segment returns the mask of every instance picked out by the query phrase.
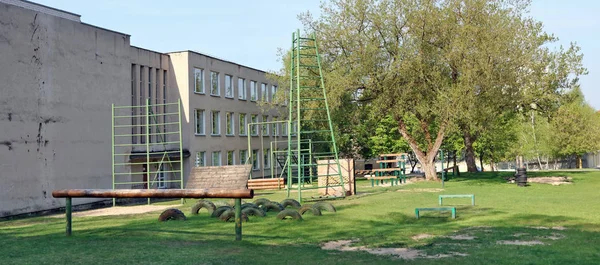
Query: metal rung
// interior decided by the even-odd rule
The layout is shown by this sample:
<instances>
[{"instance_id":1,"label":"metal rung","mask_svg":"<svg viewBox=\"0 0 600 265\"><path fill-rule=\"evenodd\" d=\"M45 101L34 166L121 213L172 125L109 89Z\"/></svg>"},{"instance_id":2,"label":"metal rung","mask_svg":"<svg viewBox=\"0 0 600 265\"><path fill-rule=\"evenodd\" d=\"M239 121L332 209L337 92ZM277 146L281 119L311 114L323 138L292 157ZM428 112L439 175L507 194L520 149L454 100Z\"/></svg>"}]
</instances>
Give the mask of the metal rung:
<instances>
[{"instance_id":1,"label":"metal rung","mask_svg":"<svg viewBox=\"0 0 600 265\"><path fill-rule=\"evenodd\" d=\"M324 120L320 119L322 120L301 120L304 122L327 122L330 120Z\"/></svg>"},{"instance_id":2,"label":"metal rung","mask_svg":"<svg viewBox=\"0 0 600 265\"><path fill-rule=\"evenodd\" d=\"M299 65L299 67L312 68L319 68L319 66L317 65Z\"/></svg>"},{"instance_id":3,"label":"metal rung","mask_svg":"<svg viewBox=\"0 0 600 265\"><path fill-rule=\"evenodd\" d=\"M121 137L138 136L142 136L151 135L149 136L157 135L174 134L179 134L179 132L166 132L162 133L158 133L140 134L132 134L116 135L113 136L117 137Z\"/></svg>"},{"instance_id":4,"label":"metal rung","mask_svg":"<svg viewBox=\"0 0 600 265\"><path fill-rule=\"evenodd\" d=\"M326 110L326 108L302 108L299 110Z\"/></svg>"},{"instance_id":5,"label":"metal rung","mask_svg":"<svg viewBox=\"0 0 600 265\"><path fill-rule=\"evenodd\" d=\"M319 76L299 76L299 78L314 79L321 79L321 77ZM293 79L295 80L296 78L294 77Z\"/></svg>"},{"instance_id":6,"label":"metal rung","mask_svg":"<svg viewBox=\"0 0 600 265\"><path fill-rule=\"evenodd\" d=\"M117 144L113 145L116 147L123 146L142 146L158 144L172 144L179 143L179 141L176 141L172 142L167 142L155 143L151 143L145 144L147 143L139 144Z\"/></svg>"},{"instance_id":7,"label":"metal rung","mask_svg":"<svg viewBox=\"0 0 600 265\"><path fill-rule=\"evenodd\" d=\"M300 133L304 134L311 133L328 132L332 132L329 130L314 130L310 131L303 131Z\"/></svg>"},{"instance_id":8,"label":"metal rung","mask_svg":"<svg viewBox=\"0 0 600 265\"><path fill-rule=\"evenodd\" d=\"M300 89L322 89L321 87L315 86L300 86Z\"/></svg>"},{"instance_id":9,"label":"metal rung","mask_svg":"<svg viewBox=\"0 0 600 265\"><path fill-rule=\"evenodd\" d=\"M337 184L333 185L323 186L307 187L303 187L304 190L317 189L324 188L339 187L343 186L340 184Z\"/></svg>"},{"instance_id":10,"label":"metal rung","mask_svg":"<svg viewBox=\"0 0 600 265\"><path fill-rule=\"evenodd\" d=\"M295 101L323 101L326 99L322 98L300 98L302 99L294 100Z\"/></svg>"}]
</instances>

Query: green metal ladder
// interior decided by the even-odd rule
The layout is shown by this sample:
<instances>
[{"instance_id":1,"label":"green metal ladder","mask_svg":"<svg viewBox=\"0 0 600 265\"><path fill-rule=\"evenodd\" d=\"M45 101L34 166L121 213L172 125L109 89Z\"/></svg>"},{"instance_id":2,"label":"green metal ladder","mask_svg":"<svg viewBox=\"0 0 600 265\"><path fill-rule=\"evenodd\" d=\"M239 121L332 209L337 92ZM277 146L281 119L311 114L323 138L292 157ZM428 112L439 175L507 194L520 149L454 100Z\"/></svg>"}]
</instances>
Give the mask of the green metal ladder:
<instances>
[{"instance_id":1,"label":"green metal ladder","mask_svg":"<svg viewBox=\"0 0 600 265\"><path fill-rule=\"evenodd\" d=\"M288 198L292 180L297 179L298 201L304 201L324 199L343 198L346 193L332 124L323 77L320 57L318 51L316 36L301 37L299 29L292 34L292 45L290 66L289 120L288 149L288 158L295 158L289 160L287 169L288 183ZM303 198L302 192L310 189L324 189L336 192L322 196L314 196L310 198ZM306 185L305 181L312 185Z\"/></svg>"}]
</instances>

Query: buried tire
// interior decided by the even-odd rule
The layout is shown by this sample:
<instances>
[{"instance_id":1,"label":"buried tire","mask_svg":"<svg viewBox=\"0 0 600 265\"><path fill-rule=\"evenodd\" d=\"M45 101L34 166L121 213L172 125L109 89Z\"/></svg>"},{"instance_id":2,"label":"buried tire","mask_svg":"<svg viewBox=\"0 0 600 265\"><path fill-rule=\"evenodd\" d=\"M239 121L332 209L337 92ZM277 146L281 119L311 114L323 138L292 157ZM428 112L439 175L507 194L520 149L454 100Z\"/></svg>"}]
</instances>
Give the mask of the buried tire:
<instances>
[{"instance_id":1,"label":"buried tire","mask_svg":"<svg viewBox=\"0 0 600 265\"><path fill-rule=\"evenodd\" d=\"M284 210L284 208L280 203L274 202L270 202L261 206L261 209L265 211L266 212L272 211L279 212Z\"/></svg>"},{"instance_id":2,"label":"buried tire","mask_svg":"<svg viewBox=\"0 0 600 265\"><path fill-rule=\"evenodd\" d=\"M216 208L211 215L211 217L216 218L220 217L222 214L228 210L233 210L234 208L230 206L221 206L217 208Z\"/></svg>"},{"instance_id":3,"label":"buried tire","mask_svg":"<svg viewBox=\"0 0 600 265\"><path fill-rule=\"evenodd\" d=\"M292 206L294 208L300 208L301 206L301 204L297 201L293 199L284 199L281 203L281 204L285 209L288 206Z\"/></svg>"},{"instance_id":4,"label":"buried tire","mask_svg":"<svg viewBox=\"0 0 600 265\"><path fill-rule=\"evenodd\" d=\"M336 212L336 208L330 203L324 202L316 202L312 207L320 210L321 211Z\"/></svg>"},{"instance_id":5,"label":"buried tire","mask_svg":"<svg viewBox=\"0 0 600 265\"><path fill-rule=\"evenodd\" d=\"M321 216L322 214L320 209L313 207L313 205L305 205L298 209L299 214L303 215L308 212L310 212L315 216Z\"/></svg>"},{"instance_id":6,"label":"buried tire","mask_svg":"<svg viewBox=\"0 0 600 265\"><path fill-rule=\"evenodd\" d=\"M253 203L245 203L241 205L241 208L242 210L248 208L257 208L258 210L259 206Z\"/></svg>"},{"instance_id":7,"label":"buried tire","mask_svg":"<svg viewBox=\"0 0 600 265\"><path fill-rule=\"evenodd\" d=\"M300 213L295 210L291 209L287 209L278 213L276 217L278 218L276 219L283 220L287 218L285 217L291 217L291 219L298 220L303 220L302 215L301 217Z\"/></svg>"},{"instance_id":8,"label":"buried tire","mask_svg":"<svg viewBox=\"0 0 600 265\"><path fill-rule=\"evenodd\" d=\"M216 206L211 202L207 200L200 200L192 207L191 212L194 216L195 215L199 214L199 210L203 208L207 209L208 213L211 214L216 210Z\"/></svg>"},{"instance_id":9,"label":"buried tire","mask_svg":"<svg viewBox=\"0 0 600 265\"><path fill-rule=\"evenodd\" d=\"M260 198L256 200L255 199L254 204L257 206L261 206L271 202L271 201L265 198Z\"/></svg>"},{"instance_id":10,"label":"buried tire","mask_svg":"<svg viewBox=\"0 0 600 265\"><path fill-rule=\"evenodd\" d=\"M170 208L162 212L159 217L158 220L162 222L172 220L179 220L183 221L186 220L184 213L179 210L174 208Z\"/></svg>"},{"instance_id":11,"label":"buried tire","mask_svg":"<svg viewBox=\"0 0 600 265\"><path fill-rule=\"evenodd\" d=\"M222 213L219 217L220 220L225 222L234 221L235 221L235 211L233 210L226 210L226 211ZM241 215L241 220L244 222L250 221L247 215L243 213Z\"/></svg>"},{"instance_id":12,"label":"buried tire","mask_svg":"<svg viewBox=\"0 0 600 265\"><path fill-rule=\"evenodd\" d=\"M249 208L244 208L242 209L242 213L247 215L248 216L254 216L265 217L266 215L266 214L263 210L258 208L248 207Z\"/></svg>"}]
</instances>

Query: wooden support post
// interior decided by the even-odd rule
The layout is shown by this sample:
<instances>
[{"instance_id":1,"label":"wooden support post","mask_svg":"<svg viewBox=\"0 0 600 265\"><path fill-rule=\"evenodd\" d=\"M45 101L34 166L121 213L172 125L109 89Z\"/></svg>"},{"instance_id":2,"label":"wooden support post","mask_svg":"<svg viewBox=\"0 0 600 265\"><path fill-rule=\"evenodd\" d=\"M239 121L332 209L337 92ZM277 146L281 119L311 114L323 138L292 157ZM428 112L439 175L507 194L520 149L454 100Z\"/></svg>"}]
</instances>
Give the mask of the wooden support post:
<instances>
[{"instance_id":1,"label":"wooden support post","mask_svg":"<svg viewBox=\"0 0 600 265\"><path fill-rule=\"evenodd\" d=\"M242 221L241 202L241 198L236 198L235 201L235 225L236 241L241 241L242 239Z\"/></svg>"},{"instance_id":2,"label":"wooden support post","mask_svg":"<svg viewBox=\"0 0 600 265\"><path fill-rule=\"evenodd\" d=\"M66 236L71 236L72 228L72 198L70 197L66 197L66 204L65 208L66 214Z\"/></svg>"}]
</instances>

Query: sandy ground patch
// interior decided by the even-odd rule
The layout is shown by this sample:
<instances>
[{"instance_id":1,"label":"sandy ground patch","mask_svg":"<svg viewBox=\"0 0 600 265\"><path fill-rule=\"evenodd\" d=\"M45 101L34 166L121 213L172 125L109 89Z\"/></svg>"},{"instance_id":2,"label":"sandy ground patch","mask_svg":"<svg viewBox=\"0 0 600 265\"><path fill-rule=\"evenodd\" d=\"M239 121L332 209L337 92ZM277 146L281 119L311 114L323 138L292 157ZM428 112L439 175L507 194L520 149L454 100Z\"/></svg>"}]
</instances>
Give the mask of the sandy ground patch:
<instances>
[{"instance_id":1,"label":"sandy ground patch","mask_svg":"<svg viewBox=\"0 0 600 265\"><path fill-rule=\"evenodd\" d=\"M538 240L529 241L525 241L515 240L513 241L504 240L500 241L497 241L496 244L511 245L525 245L529 246L534 245L544 245L544 243Z\"/></svg>"},{"instance_id":2,"label":"sandy ground patch","mask_svg":"<svg viewBox=\"0 0 600 265\"><path fill-rule=\"evenodd\" d=\"M539 226L537 227L528 227L530 228L542 230L547 230L549 229L562 231L568 229L565 227L561 226L547 227Z\"/></svg>"},{"instance_id":3,"label":"sandy ground patch","mask_svg":"<svg viewBox=\"0 0 600 265\"><path fill-rule=\"evenodd\" d=\"M555 185L572 184L572 178L570 177L564 177L560 176L562 177L539 177L529 178L528 177L527 182L532 183L541 183Z\"/></svg>"},{"instance_id":4,"label":"sandy ground patch","mask_svg":"<svg viewBox=\"0 0 600 265\"><path fill-rule=\"evenodd\" d=\"M423 239L431 238L435 236L428 234L417 234L417 235L410 237L414 240L418 240L416 241Z\"/></svg>"},{"instance_id":5,"label":"sandy ground patch","mask_svg":"<svg viewBox=\"0 0 600 265\"><path fill-rule=\"evenodd\" d=\"M556 233L553 233L549 236L548 236L543 237L549 239L553 240L557 240L565 238L565 235Z\"/></svg>"},{"instance_id":6,"label":"sandy ground patch","mask_svg":"<svg viewBox=\"0 0 600 265\"><path fill-rule=\"evenodd\" d=\"M469 254L455 252L439 254L435 255L427 255L422 251L416 249L408 248L369 248L362 246L353 247L349 245L359 241L357 240L340 240L336 241L332 241L324 243L320 247L325 250L350 251L365 251L371 254L378 255L390 255L399 258L403 259L412 260L418 258L440 258L456 256L466 256Z\"/></svg>"},{"instance_id":7,"label":"sandy ground patch","mask_svg":"<svg viewBox=\"0 0 600 265\"><path fill-rule=\"evenodd\" d=\"M107 216L122 215L139 214L157 211L161 211L170 208L176 208L182 205L140 205L138 206L120 206L98 209L76 212L71 215L74 217L88 217ZM51 217L64 217L64 214L60 214L58 215L54 215Z\"/></svg>"},{"instance_id":8,"label":"sandy ground patch","mask_svg":"<svg viewBox=\"0 0 600 265\"><path fill-rule=\"evenodd\" d=\"M438 188L416 188L414 189L401 189L396 191L399 192L430 192L434 193L436 192L440 192L444 191L444 189Z\"/></svg>"},{"instance_id":9,"label":"sandy ground patch","mask_svg":"<svg viewBox=\"0 0 600 265\"><path fill-rule=\"evenodd\" d=\"M450 236L446 236L449 238L455 240L473 240L477 237L474 236L466 235L454 235Z\"/></svg>"}]
</instances>

